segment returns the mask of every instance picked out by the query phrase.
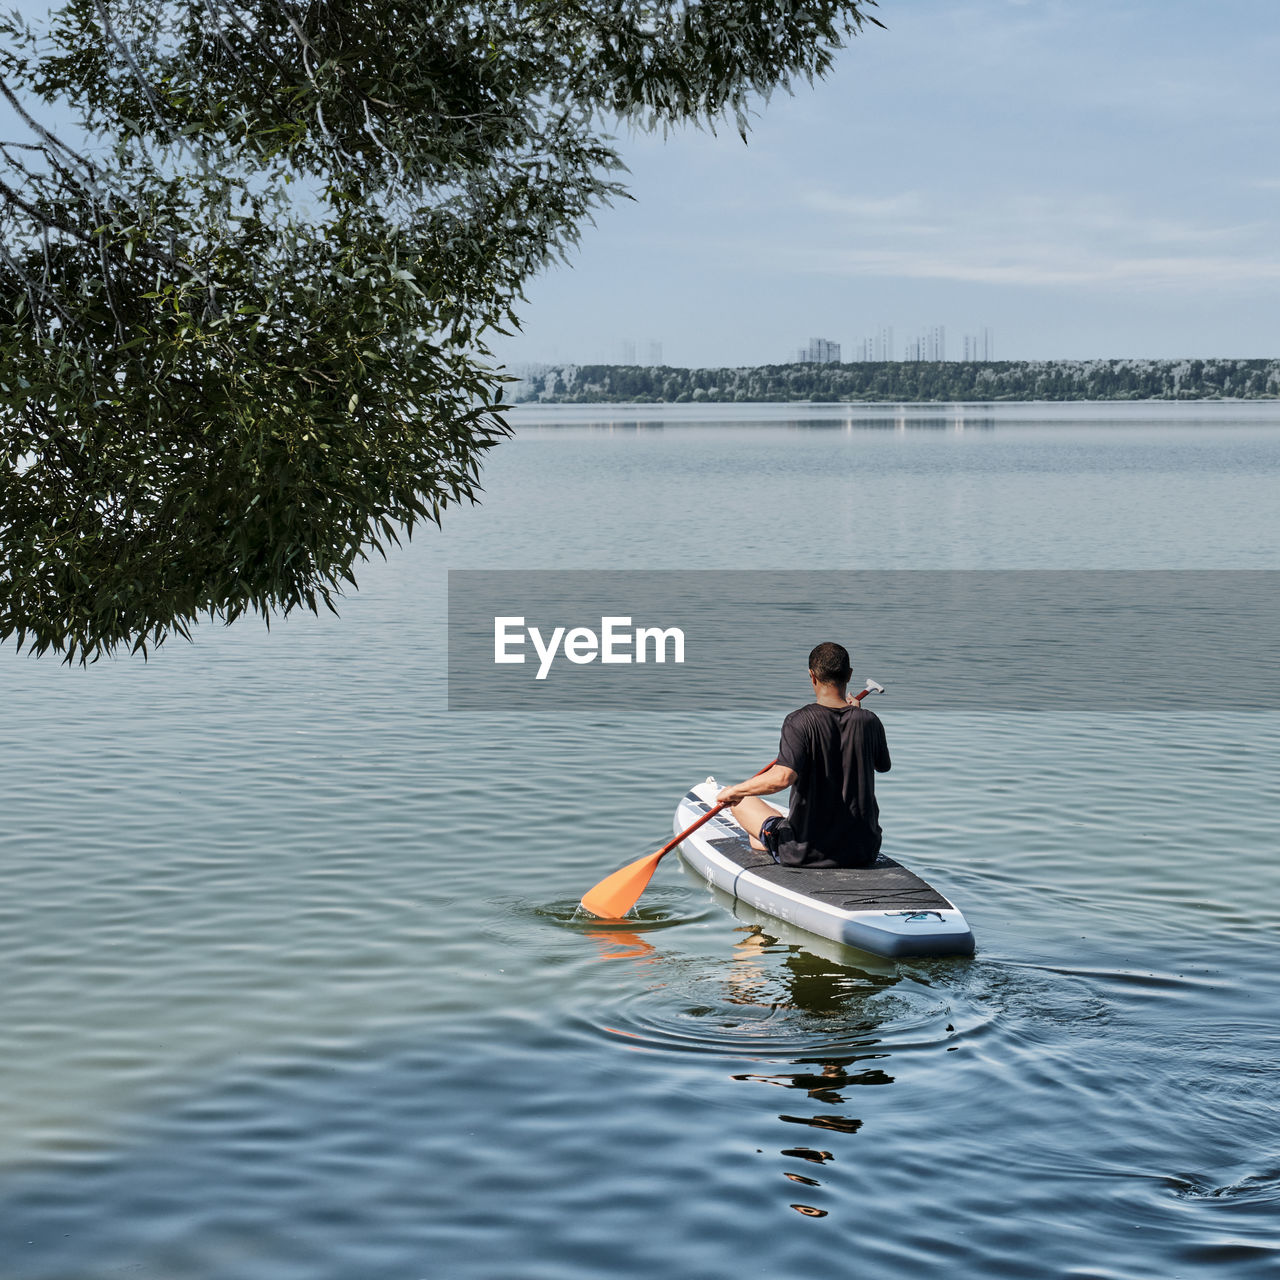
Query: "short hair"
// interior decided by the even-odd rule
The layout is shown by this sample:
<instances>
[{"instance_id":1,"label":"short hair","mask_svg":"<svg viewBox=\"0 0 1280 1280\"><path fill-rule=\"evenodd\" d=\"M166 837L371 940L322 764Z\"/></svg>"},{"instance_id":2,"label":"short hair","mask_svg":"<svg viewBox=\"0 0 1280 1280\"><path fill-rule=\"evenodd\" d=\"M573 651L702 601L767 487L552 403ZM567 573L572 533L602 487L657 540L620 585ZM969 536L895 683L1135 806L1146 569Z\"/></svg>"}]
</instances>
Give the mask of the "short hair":
<instances>
[{"instance_id":1,"label":"short hair","mask_svg":"<svg viewBox=\"0 0 1280 1280\"><path fill-rule=\"evenodd\" d=\"M823 642L815 647L810 653L808 661L809 669L820 683L845 684L850 679L852 670L848 651L842 646L833 642Z\"/></svg>"}]
</instances>

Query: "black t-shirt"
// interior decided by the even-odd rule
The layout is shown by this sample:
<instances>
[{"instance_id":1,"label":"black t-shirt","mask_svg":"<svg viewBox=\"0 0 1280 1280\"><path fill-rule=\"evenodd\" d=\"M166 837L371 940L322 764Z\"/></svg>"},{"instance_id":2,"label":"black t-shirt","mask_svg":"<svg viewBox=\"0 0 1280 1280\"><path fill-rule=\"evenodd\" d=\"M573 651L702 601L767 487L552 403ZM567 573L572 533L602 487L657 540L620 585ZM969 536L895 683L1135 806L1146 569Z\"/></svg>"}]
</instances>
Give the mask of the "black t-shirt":
<instances>
[{"instance_id":1,"label":"black t-shirt","mask_svg":"<svg viewBox=\"0 0 1280 1280\"><path fill-rule=\"evenodd\" d=\"M882 837L874 791L874 772L888 772L891 762L882 724L873 712L851 704L837 709L814 702L793 712L784 720L777 763L796 771L798 778L792 789L789 816L779 831L778 859L782 864L824 867L868 865L876 860Z\"/></svg>"}]
</instances>

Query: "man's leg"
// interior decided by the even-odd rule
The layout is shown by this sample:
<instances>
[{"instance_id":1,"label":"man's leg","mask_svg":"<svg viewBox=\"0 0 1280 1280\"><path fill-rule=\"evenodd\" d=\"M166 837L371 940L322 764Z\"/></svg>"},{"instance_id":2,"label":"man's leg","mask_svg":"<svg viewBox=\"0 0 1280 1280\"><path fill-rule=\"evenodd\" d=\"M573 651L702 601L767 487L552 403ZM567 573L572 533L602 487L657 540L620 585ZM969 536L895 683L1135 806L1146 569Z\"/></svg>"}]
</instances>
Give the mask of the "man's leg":
<instances>
[{"instance_id":1,"label":"man's leg","mask_svg":"<svg viewBox=\"0 0 1280 1280\"><path fill-rule=\"evenodd\" d=\"M751 847L758 851L765 851L765 845L758 839L761 826L767 818L778 816L778 812L759 797L753 796L745 798L730 810L734 818L748 833Z\"/></svg>"}]
</instances>

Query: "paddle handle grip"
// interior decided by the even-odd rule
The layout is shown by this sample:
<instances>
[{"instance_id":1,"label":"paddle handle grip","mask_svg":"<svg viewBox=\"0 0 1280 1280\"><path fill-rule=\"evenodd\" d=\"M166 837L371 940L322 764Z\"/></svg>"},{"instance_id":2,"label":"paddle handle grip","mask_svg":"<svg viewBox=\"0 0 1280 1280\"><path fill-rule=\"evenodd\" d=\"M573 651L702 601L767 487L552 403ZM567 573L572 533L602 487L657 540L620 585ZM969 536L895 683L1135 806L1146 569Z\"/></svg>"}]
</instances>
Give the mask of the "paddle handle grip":
<instances>
[{"instance_id":1,"label":"paddle handle grip","mask_svg":"<svg viewBox=\"0 0 1280 1280\"><path fill-rule=\"evenodd\" d=\"M664 856L690 835L697 830L727 807L727 803L719 803L712 808L688 827L679 833L657 853L656 858L660 858ZM758 776L772 768L776 763L776 759L757 771L752 777Z\"/></svg>"}]
</instances>

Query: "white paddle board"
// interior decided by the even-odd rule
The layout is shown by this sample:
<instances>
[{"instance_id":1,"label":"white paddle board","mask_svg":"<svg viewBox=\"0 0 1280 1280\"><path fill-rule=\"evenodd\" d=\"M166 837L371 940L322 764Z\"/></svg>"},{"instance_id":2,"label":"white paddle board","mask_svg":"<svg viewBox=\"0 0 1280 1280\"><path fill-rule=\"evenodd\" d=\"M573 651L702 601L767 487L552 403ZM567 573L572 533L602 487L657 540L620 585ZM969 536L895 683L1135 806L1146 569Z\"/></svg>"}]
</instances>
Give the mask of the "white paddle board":
<instances>
[{"instance_id":1,"label":"white paddle board","mask_svg":"<svg viewBox=\"0 0 1280 1280\"><path fill-rule=\"evenodd\" d=\"M764 913L824 937L882 956L895 957L973 954L974 936L962 913L948 899L913 872L882 853L874 865L864 868L813 868L778 866L768 853L752 849L745 831L724 811L682 842L679 853L688 865L715 886ZM676 809L673 830L678 833L713 808L720 785L710 777L683 796Z\"/></svg>"}]
</instances>

